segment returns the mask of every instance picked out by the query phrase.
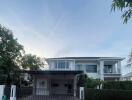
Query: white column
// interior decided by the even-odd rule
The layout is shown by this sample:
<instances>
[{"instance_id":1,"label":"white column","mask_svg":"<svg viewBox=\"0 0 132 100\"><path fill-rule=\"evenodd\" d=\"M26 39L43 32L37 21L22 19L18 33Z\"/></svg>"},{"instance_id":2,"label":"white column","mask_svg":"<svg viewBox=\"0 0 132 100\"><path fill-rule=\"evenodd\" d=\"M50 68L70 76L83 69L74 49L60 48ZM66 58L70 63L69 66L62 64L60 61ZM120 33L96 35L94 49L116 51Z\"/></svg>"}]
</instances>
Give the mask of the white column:
<instances>
[{"instance_id":1,"label":"white column","mask_svg":"<svg viewBox=\"0 0 132 100\"><path fill-rule=\"evenodd\" d=\"M84 100L85 99L84 96L84 87L80 87L79 92L79 96L80 100Z\"/></svg>"},{"instance_id":2,"label":"white column","mask_svg":"<svg viewBox=\"0 0 132 100\"><path fill-rule=\"evenodd\" d=\"M0 85L0 100L2 100L2 98L4 94L5 85Z\"/></svg>"},{"instance_id":3,"label":"white column","mask_svg":"<svg viewBox=\"0 0 132 100\"><path fill-rule=\"evenodd\" d=\"M16 87L17 86L13 85L11 86L10 99L11 100L16 100Z\"/></svg>"},{"instance_id":4,"label":"white column","mask_svg":"<svg viewBox=\"0 0 132 100\"><path fill-rule=\"evenodd\" d=\"M86 65L84 64L82 64L83 70L85 74L87 73L86 70Z\"/></svg>"},{"instance_id":5,"label":"white column","mask_svg":"<svg viewBox=\"0 0 132 100\"><path fill-rule=\"evenodd\" d=\"M121 73L121 61L118 61L117 64L117 72L120 73Z\"/></svg>"},{"instance_id":6,"label":"white column","mask_svg":"<svg viewBox=\"0 0 132 100\"><path fill-rule=\"evenodd\" d=\"M76 64L74 59L74 65L73 65L75 69L73 70L76 70Z\"/></svg>"},{"instance_id":7,"label":"white column","mask_svg":"<svg viewBox=\"0 0 132 100\"><path fill-rule=\"evenodd\" d=\"M103 80L104 80L104 61L101 60L100 63L100 79Z\"/></svg>"},{"instance_id":8,"label":"white column","mask_svg":"<svg viewBox=\"0 0 132 100\"><path fill-rule=\"evenodd\" d=\"M116 67L114 63L112 66L112 69L113 73L116 73Z\"/></svg>"}]
</instances>

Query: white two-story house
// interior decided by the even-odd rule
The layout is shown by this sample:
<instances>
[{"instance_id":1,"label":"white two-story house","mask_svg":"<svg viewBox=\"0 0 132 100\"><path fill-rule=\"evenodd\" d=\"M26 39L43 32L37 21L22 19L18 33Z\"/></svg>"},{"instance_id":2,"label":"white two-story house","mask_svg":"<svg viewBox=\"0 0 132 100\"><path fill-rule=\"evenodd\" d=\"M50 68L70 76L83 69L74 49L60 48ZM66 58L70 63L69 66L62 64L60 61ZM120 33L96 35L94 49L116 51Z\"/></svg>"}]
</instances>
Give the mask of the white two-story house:
<instances>
[{"instance_id":1,"label":"white two-story house","mask_svg":"<svg viewBox=\"0 0 132 100\"><path fill-rule=\"evenodd\" d=\"M121 77L121 61L125 58L115 57L62 57L58 58L48 58L47 61L49 68L49 70L54 70L52 71L56 70L63 71L61 70L70 71L82 71L90 77L94 79L109 80L119 80Z\"/></svg>"},{"instance_id":2,"label":"white two-story house","mask_svg":"<svg viewBox=\"0 0 132 100\"><path fill-rule=\"evenodd\" d=\"M39 95L60 95L71 95L76 96L78 87L77 86L77 76L80 74L84 73L88 75L88 77L90 77L94 79L109 80L120 80L121 74L121 61L125 58L115 57L60 57L58 58L48 58L46 59L49 69L44 71L30 71L29 74L32 74L34 78L34 94Z\"/></svg>"}]
</instances>

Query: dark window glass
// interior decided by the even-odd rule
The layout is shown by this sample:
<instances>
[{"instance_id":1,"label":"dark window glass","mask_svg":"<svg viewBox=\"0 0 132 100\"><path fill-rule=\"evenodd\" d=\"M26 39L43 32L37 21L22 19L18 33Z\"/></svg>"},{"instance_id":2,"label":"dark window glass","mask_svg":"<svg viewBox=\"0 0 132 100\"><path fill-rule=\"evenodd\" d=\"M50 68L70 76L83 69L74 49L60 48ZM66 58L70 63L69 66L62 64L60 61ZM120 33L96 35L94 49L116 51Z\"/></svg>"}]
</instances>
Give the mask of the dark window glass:
<instances>
[{"instance_id":1,"label":"dark window glass","mask_svg":"<svg viewBox=\"0 0 132 100\"><path fill-rule=\"evenodd\" d=\"M58 61L58 68L63 69L68 69L69 67L69 62L64 60L60 60L62 61ZM57 65L56 64L56 66L57 66Z\"/></svg>"},{"instance_id":2,"label":"dark window glass","mask_svg":"<svg viewBox=\"0 0 132 100\"><path fill-rule=\"evenodd\" d=\"M112 65L104 65L104 73L112 73Z\"/></svg>"},{"instance_id":3,"label":"dark window glass","mask_svg":"<svg viewBox=\"0 0 132 100\"><path fill-rule=\"evenodd\" d=\"M91 72L96 73L97 71L97 65L86 65L86 72Z\"/></svg>"},{"instance_id":4,"label":"dark window glass","mask_svg":"<svg viewBox=\"0 0 132 100\"><path fill-rule=\"evenodd\" d=\"M76 70L83 70L82 65L81 64L77 64L76 66Z\"/></svg>"},{"instance_id":5,"label":"dark window glass","mask_svg":"<svg viewBox=\"0 0 132 100\"><path fill-rule=\"evenodd\" d=\"M58 61L58 68L65 68L65 61L61 60L63 61Z\"/></svg>"},{"instance_id":6,"label":"dark window glass","mask_svg":"<svg viewBox=\"0 0 132 100\"><path fill-rule=\"evenodd\" d=\"M58 87L60 85L56 83L55 83L51 85L53 86L51 87Z\"/></svg>"},{"instance_id":7,"label":"dark window glass","mask_svg":"<svg viewBox=\"0 0 132 100\"><path fill-rule=\"evenodd\" d=\"M54 64L55 64L55 68L57 68L57 61L55 61Z\"/></svg>"},{"instance_id":8,"label":"dark window glass","mask_svg":"<svg viewBox=\"0 0 132 100\"><path fill-rule=\"evenodd\" d=\"M65 66L67 70L69 67L69 62L67 61L65 61Z\"/></svg>"}]
</instances>

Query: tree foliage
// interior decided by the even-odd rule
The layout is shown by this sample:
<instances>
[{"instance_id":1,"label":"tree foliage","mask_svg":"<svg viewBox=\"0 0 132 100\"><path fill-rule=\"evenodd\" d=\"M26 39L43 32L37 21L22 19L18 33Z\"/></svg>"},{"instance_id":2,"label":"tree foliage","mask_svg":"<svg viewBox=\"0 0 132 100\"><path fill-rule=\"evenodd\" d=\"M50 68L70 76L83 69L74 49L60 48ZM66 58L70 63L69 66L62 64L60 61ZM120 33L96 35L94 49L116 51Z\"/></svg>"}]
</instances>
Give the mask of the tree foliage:
<instances>
[{"instance_id":1,"label":"tree foliage","mask_svg":"<svg viewBox=\"0 0 132 100\"><path fill-rule=\"evenodd\" d=\"M39 57L38 57L35 55L29 54L27 54L23 56L22 59L21 64L22 62L22 67L23 69L36 70L40 70L40 68L44 66L43 60Z\"/></svg>"},{"instance_id":2,"label":"tree foliage","mask_svg":"<svg viewBox=\"0 0 132 100\"><path fill-rule=\"evenodd\" d=\"M9 81L10 84L11 77L11 73L15 72L14 71L19 69L19 66L18 68L19 64L18 63L21 57L22 57L23 47L22 45L18 43L16 38L14 38L12 31L4 27L3 28L0 24L0 74L1 74L0 76L4 75L6 77L6 81Z\"/></svg>"},{"instance_id":3,"label":"tree foliage","mask_svg":"<svg viewBox=\"0 0 132 100\"><path fill-rule=\"evenodd\" d=\"M94 79L90 78L85 74L81 74L80 76L79 74L78 81L78 85L83 87L90 88L97 88L97 86L100 86L103 82L99 79Z\"/></svg>"},{"instance_id":4,"label":"tree foliage","mask_svg":"<svg viewBox=\"0 0 132 100\"><path fill-rule=\"evenodd\" d=\"M116 9L122 11L123 12L122 17L124 21L124 23L127 23L128 21L132 16L132 0L113 0L112 5L112 7L111 7L114 12Z\"/></svg>"},{"instance_id":5,"label":"tree foliage","mask_svg":"<svg viewBox=\"0 0 132 100\"><path fill-rule=\"evenodd\" d=\"M20 73L17 73L18 69L19 71L21 66L23 69L38 70L39 70L42 65L43 67L43 63L40 57L35 56L37 55L26 54L25 56L24 47L20 44L19 44L16 38L14 38L13 32L10 30L0 25L0 84L3 83L10 84L16 82L14 83L19 83L20 79Z\"/></svg>"}]
</instances>

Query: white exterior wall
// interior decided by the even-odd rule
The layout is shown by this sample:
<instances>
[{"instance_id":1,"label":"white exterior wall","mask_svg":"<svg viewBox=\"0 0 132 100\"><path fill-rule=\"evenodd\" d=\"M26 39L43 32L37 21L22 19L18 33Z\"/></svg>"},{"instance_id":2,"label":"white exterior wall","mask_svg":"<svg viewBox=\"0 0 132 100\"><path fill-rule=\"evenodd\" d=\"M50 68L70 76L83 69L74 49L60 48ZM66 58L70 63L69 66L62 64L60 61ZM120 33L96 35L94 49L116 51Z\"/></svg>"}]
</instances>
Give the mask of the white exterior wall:
<instances>
[{"instance_id":1,"label":"white exterior wall","mask_svg":"<svg viewBox=\"0 0 132 100\"><path fill-rule=\"evenodd\" d=\"M51 61L47 64L49 65L49 69L55 69L55 65L54 67L55 64L54 61Z\"/></svg>"},{"instance_id":2,"label":"white exterior wall","mask_svg":"<svg viewBox=\"0 0 132 100\"><path fill-rule=\"evenodd\" d=\"M52 70L77 70L77 66L75 65L80 64L82 64L82 68L79 70L85 71L83 72L89 76L87 77L91 77L91 78L104 80L105 75L103 74L111 74L110 78L111 76L112 78L113 74L121 74L121 60L123 59L119 58L121 59L117 58L118 59L114 58L102 58L94 59L90 58L92 59L53 59L49 60L48 65L49 63L49 69ZM56 62L60 60L70 61L69 62L69 69L61 69L55 68L55 64L54 61L56 61ZM97 65L97 72L86 72L86 66L85 68L86 63L88 65ZM104 73L104 68L105 66L103 65L112 65L112 73Z\"/></svg>"},{"instance_id":3,"label":"white exterior wall","mask_svg":"<svg viewBox=\"0 0 132 100\"><path fill-rule=\"evenodd\" d=\"M84 73L88 75L88 77L95 79L99 79L100 77L98 73Z\"/></svg>"}]
</instances>

